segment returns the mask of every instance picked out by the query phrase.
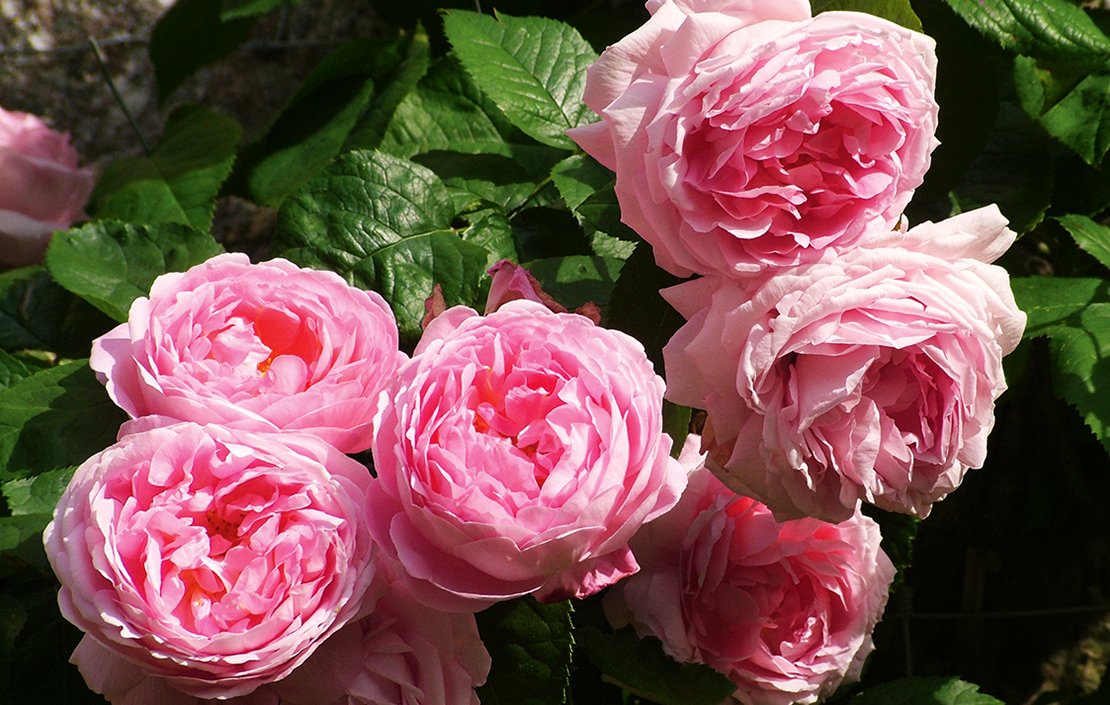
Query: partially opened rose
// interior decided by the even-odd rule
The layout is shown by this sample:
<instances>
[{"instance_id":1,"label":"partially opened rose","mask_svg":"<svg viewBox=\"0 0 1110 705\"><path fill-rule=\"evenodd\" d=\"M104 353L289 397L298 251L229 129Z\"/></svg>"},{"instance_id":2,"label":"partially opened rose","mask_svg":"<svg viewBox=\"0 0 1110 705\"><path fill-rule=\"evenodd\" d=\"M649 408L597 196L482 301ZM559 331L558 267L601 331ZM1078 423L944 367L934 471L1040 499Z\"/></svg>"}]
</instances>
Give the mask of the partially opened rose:
<instances>
[{"instance_id":1,"label":"partially opened rose","mask_svg":"<svg viewBox=\"0 0 1110 705\"><path fill-rule=\"evenodd\" d=\"M860 499L892 511L927 516L932 505L959 485L967 468L982 466L996 398L1006 389L1001 360L1021 339L1026 317L1016 306L1005 269L990 264L1016 237L994 206L910 229L873 233L874 248L859 248L817 263L791 268L765 278L741 283L718 277L706 277L663 290L664 297L689 320L664 348L670 400L708 411L703 442L711 469L731 488L764 501L781 518L811 516L837 522L851 517Z\"/></svg>"},{"instance_id":2,"label":"partially opened rose","mask_svg":"<svg viewBox=\"0 0 1110 705\"><path fill-rule=\"evenodd\" d=\"M655 0L647 5L654 15L643 27L609 48L588 71L585 101L603 120L567 133L590 154L616 172L616 189L623 220L653 246L657 263L674 274L711 273L748 275L769 266L786 266L814 259L825 247L850 248L870 228L895 223L926 172L936 140L934 40L868 14L830 11L811 18L805 0Z\"/></svg>"},{"instance_id":3,"label":"partially opened rose","mask_svg":"<svg viewBox=\"0 0 1110 705\"><path fill-rule=\"evenodd\" d=\"M371 478L366 468L315 437L301 434L258 434L187 423L158 426L146 418L127 427L119 442L85 462L74 474L44 534L46 553L61 584L59 603L63 615L100 644L176 690L200 698L224 698L248 694L261 685L281 679L306 660L324 640L374 605L364 598L374 575L375 547L366 524L366 492Z\"/></svg>"},{"instance_id":4,"label":"partially opened rose","mask_svg":"<svg viewBox=\"0 0 1110 705\"><path fill-rule=\"evenodd\" d=\"M349 286L332 272L302 269L282 259L253 265L244 254L222 254L183 273L164 274L153 283L149 298L139 298L132 304L128 321L95 341L90 362L115 402L133 417L156 414L180 420L228 425L257 431L292 430L314 433L347 453L368 449L377 396L405 356L398 349L398 329L390 308L378 294Z\"/></svg>"},{"instance_id":5,"label":"partially opened rose","mask_svg":"<svg viewBox=\"0 0 1110 705\"><path fill-rule=\"evenodd\" d=\"M676 502L686 477L668 453L672 441L662 430L662 383L635 339L597 326L581 315L553 312L534 302L517 299L485 317L465 307L451 308L430 323L411 361L402 366L375 423L374 456L378 476L371 488L371 529L384 550L401 561L420 600L447 608L474 610L497 601L530 593L547 602L591 594L638 569L626 542L643 522L653 519Z\"/></svg>"},{"instance_id":6,"label":"partially opened rose","mask_svg":"<svg viewBox=\"0 0 1110 705\"><path fill-rule=\"evenodd\" d=\"M652 635L662 640L665 651L681 662L703 663L727 675L738 687L730 701L752 705L782 705L817 702L831 695L840 684L857 680L866 657L873 649L871 634L884 609L895 568L880 548L879 526L856 510L847 520L835 525L808 518L779 523L760 502L734 494L702 466L693 471L681 501L671 512L641 529L631 543L641 563L641 572L616 585L605 597L606 612L616 628L631 623L641 636Z\"/></svg>"},{"instance_id":7,"label":"partially opened rose","mask_svg":"<svg viewBox=\"0 0 1110 705\"><path fill-rule=\"evenodd\" d=\"M91 169L78 167L79 155L70 144L68 135L54 131L40 118L23 112L7 111L0 108L0 264L23 266L41 261L52 232L69 228L74 221L86 217L83 209L96 182Z\"/></svg>"}]
</instances>

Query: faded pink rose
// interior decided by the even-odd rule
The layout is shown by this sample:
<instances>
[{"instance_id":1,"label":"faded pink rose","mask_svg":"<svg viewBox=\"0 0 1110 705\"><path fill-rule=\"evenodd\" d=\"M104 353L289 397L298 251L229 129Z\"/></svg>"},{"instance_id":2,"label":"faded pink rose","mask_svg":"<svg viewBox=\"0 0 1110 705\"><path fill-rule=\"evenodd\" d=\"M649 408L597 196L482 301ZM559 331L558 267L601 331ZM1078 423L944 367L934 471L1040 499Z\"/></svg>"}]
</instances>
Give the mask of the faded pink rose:
<instances>
[{"instance_id":1,"label":"faded pink rose","mask_svg":"<svg viewBox=\"0 0 1110 705\"><path fill-rule=\"evenodd\" d=\"M753 705L782 705L817 702L832 694L840 684L858 680L864 660L873 649L871 634L884 610L895 569L880 547L879 527L857 510L839 525L808 518L779 523L765 506L750 498L734 494L701 465L691 473L687 489L676 508L640 531L630 543L641 561L642 571L613 587L605 601L606 612L616 628L632 623L639 634L659 637L666 652L679 661L705 664L728 676L738 687L730 701Z\"/></svg>"},{"instance_id":2,"label":"faded pink rose","mask_svg":"<svg viewBox=\"0 0 1110 705\"><path fill-rule=\"evenodd\" d=\"M405 356L398 349L398 329L390 308L378 294L351 287L332 272L303 269L281 259L253 265L244 254L222 254L184 272L161 275L152 285L149 298L139 298L132 304L128 321L94 342L90 363L106 386L112 399L133 417L156 414L180 420L228 425L256 431L290 430L314 433L348 454L368 449L377 396Z\"/></svg>"},{"instance_id":3,"label":"faded pink rose","mask_svg":"<svg viewBox=\"0 0 1110 705\"><path fill-rule=\"evenodd\" d=\"M119 442L85 462L74 474L44 534L45 549L61 585L59 604L63 615L100 644L170 687L199 698L227 698L249 694L261 685L286 677L328 637L373 606L366 594L374 575L375 547L366 524L366 494L371 476L365 467L314 436L293 433L259 434L188 423L155 426L149 418L125 426Z\"/></svg>"},{"instance_id":4,"label":"faded pink rose","mask_svg":"<svg viewBox=\"0 0 1110 705\"><path fill-rule=\"evenodd\" d=\"M25 266L41 261L53 231L68 229L73 222L86 217L83 209L96 182L91 168L78 168L78 152L69 144L69 136L52 130L39 118L30 114L0 109L0 263L13 266Z\"/></svg>"},{"instance_id":5,"label":"faded pink rose","mask_svg":"<svg viewBox=\"0 0 1110 705\"><path fill-rule=\"evenodd\" d=\"M374 454L377 477L371 488L371 527L383 550L403 563L419 600L449 609L477 609L494 602L530 593L545 601L589 595L638 569L626 542L642 523L653 519L676 502L686 477L668 451L672 441L662 430L661 404L664 387L639 343L622 333L601 328L579 314L555 313L532 301L511 301L486 317L462 306L450 309L430 323L411 361L399 368L398 381L375 421Z\"/></svg>"},{"instance_id":6,"label":"faded pink rose","mask_svg":"<svg viewBox=\"0 0 1110 705\"><path fill-rule=\"evenodd\" d=\"M485 682L491 663L472 614L443 612L420 605L405 591L404 584L386 577L382 580L384 591L369 615L347 625L326 640L303 664L282 680L261 686L249 694L222 700L194 697L173 688L165 679L147 674L139 667L87 636L72 656L91 689L103 695L113 705L479 705L475 687ZM389 571L379 566L378 576Z\"/></svg>"},{"instance_id":7,"label":"faded pink rose","mask_svg":"<svg viewBox=\"0 0 1110 705\"><path fill-rule=\"evenodd\" d=\"M767 267L791 265L816 258L824 248L846 248L856 243L868 229L895 224L929 166L938 111L934 96L936 62L933 39L868 14L830 11L811 18L805 0L654 0L647 5L654 15L643 27L607 49L587 73L585 101L603 120L567 133L591 155L616 172L616 190L624 221L653 246L657 264L674 274L750 275Z\"/></svg>"},{"instance_id":8,"label":"faded pink rose","mask_svg":"<svg viewBox=\"0 0 1110 705\"><path fill-rule=\"evenodd\" d=\"M670 400L708 411L703 444L709 454L708 465L728 487L766 502L780 518L811 516L831 521L848 519L861 499L892 511L926 517L932 505L958 486L966 470L983 464L995 399L1006 389L1001 361L1020 341L1026 317L1016 306L1005 269L987 264L1003 253L1016 237L994 205L942 221L873 234L874 247L854 250L746 283L710 276L663 290L663 295L688 321L664 348Z\"/></svg>"}]
</instances>

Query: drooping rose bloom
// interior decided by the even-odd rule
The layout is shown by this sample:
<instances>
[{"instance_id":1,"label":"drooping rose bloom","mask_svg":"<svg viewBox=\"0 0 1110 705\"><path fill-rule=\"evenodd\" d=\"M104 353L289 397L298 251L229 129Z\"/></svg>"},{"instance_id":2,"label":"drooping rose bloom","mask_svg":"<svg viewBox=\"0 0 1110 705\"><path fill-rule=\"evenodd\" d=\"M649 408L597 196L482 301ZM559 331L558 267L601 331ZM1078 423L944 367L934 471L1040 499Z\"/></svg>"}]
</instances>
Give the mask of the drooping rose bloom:
<instances>
[{"instance_id":1,"label":"drooping rose bloom","mask_svg":"<svg viewBox=\"0 0 1110 705\"><path fill-rule=\"evenodd\" d=\"M149 298L136 299L126 322L95 341L90 362L115 402L133 417L156 414L187 421L223 424L256 431L291 430L313 433L348 453L369 449L376 397L405 356L398 349L398 330L391 310L378 294L349 286L332 272L302 269L282 259L252 265L244 254L222 254L183 273L164 274L154 282Z\"/></svg>"},{"instance_id":2,"label":"drooping rose bloom","mask_svg":"<svg viewBox=\"0 0 1110 705\"><path fill-rule=\"evenodd\" d=\"M616 190L624 221L653 246L658 265L678 276L715 273L746 276L771 266L787 266L814 259L825 247L848 248L869 229L894 224L925 175L936 140L935 60L933 39L868 14L829 11L811 19L805 0L654 0L647 5L654 15L644 26L605 51L588 71L585 101L603 120L567 133L590 154L616 172Z\"/></svg>"},{"instance_id":3,"label":"drooping rose bloom","mask_svg":"<svg viewBox=\"0 0 1110 705\"><path fill-rule=\"evenodd\" d=\"M817 702L832 694L840 684L858 680L865 658L873 649L871 634L883 612L895 570L880 546L879 526L857 511L839 525L808 518L778 523L765 506L750 498L734 494L700 464L692 472L684 495L674 510L641 529L630 543L641 563L641 572L616 585L605 598L606 613L615 627L633 624L638 634L658 636L668 654L682 662L703 663L727 675L738 687L730 701L753 705L782 705ZM684 461L697 459L686 447Z\"/></svg>"},{"instance_id":4,"label":"drooping rose bloom","mask_svg":"<svg viewBox=\"0 0 1110 705\"><path fill-rule=\"evenodd\" d=\"M1026 317L1016 306L1005 269L988 264L1005 251L1015 237L993 205L934 224L869 234L875 246L853 250L817 263L790 268L760 280L737 282L711 276L664 290L663 295L688 321L664 348L670 400L707 410L708 416L703 443L709 454L708 465L728 487L766 502L780 519L811 516L831 521L848 519L860 499L889 510L925 517L933 504L958 486L967 468L982 466L996 398L1006 389L1001 361L1020 341Z\"/></svg>"},{"instance_id":5,"label":"drooping rose bloom","mask_svg":"<svg viewBox=\"0 0 1110 705\"><path fill-rule=\"evenodd\" d=\"M0 265L25 266L41 261L52 232L69 228L74 221L86 217L83 209L95 183L93 171L88 168L78 168L79 153L69 144L69 136L52 130L38 117L23 112L6 111L0 108Z\"/></svg>"},{"instance_id":6,"label":"drooping rose bloom","mask_svg":"<svg viewBox=\"0 0 1110 705\"><path fill-rule=\"evenodd\" d=\"M126 424L119 442L82 464L71 480L44 535L45 549L61 585L59 604L63 615L99 644L137 666L141 673L165 680L162 685L201 698L224 698L249 694L259 686L286 677L327 638L374 605L365 597L374 575L375 547L366 524L368 469L314 436L293 433L259 434L187 423L156 426L150 418Z\"/></svg>"},{"instance_id":7,"label":"drooping rose bloom","mask_svg":"<svg viewBox=\"0 0 1110 705\"><path fill-rule=\"evenodd\" d=\"M91 639L83 640L72 657L93 690L104 695L112 705L479 705L475 687L485 682L491 663L472 613L444 612L418 604L380 563L375 584L382 583L385 590L368 616L348 624L326 640L306 661L283 680L263 685L247 695L223 700L199 698L174 689L164 678L147 674L141 668Z\"/></svg>"},{"instance_id":8,"label":"drooping rose bloom","mask_svg":"<svg viewBox=\"0 0 1110 705\"><path fill-rule=\"evenodd\" d=\"M598 327L581 315L554 312L530 300L508 302L486 317L462 306L450 309L430 323L411 361L399 368L398 381L375 421L374 454L377 477L371 488L371 527L382 548L404 565L418 599L448 609L471 609L529 593L548 601L590 594L638 569L626 542L641 524L659 515L676 502L686 477L669 453L671 440L662 430L661 404L664 387L637 341L621 333Z\"/></svg>"}]
</instances>

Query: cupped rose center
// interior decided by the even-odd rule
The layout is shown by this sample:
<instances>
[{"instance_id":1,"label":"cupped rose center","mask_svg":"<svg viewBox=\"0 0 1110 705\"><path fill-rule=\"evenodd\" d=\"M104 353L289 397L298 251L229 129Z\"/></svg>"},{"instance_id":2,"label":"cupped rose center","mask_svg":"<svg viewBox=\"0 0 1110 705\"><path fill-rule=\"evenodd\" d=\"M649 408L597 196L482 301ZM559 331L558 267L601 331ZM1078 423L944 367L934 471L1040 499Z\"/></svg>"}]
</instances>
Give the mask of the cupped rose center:
<instances>
[{"instance_id":1,"label":"cupped rose center","mask_svg":"<svg viewBox=\"0 0 1110 705\"><path fill-rule=\"evenodd\" d=\"M871 203L895 187L901 163L895 152L905 144L907 128L894 117L904 112L897 83L884 66L859 53L860 47L846 46L818 53L806 68L791 67L789 82L794 93L787 102L782 95L768 96L751 83L761 82L761 71L773 61L757 62L745 75L732 78L744 87L714 85L688 102L680 118L681 141L673 146L679 162L672 177L684 185L686 193L677 198L694 229L707 232L718 224L742 240L759 236L758 246L776 251L795 247L824 246L850 226ZM809 224L802 230L797 224L803 220Z\"/></svg>"},{"instance_id":2,"label":"cupped rose center","mask_svg":"<svg viewBox=\"0 0 1110 705\"><path fill-rule=\"evenodd\" d=\"M161 605L186 633L210 637L221 633L244 633L275 620L286 621L311 608L320 591L311 587L339 570L334 548L341 530L336 520L324 520L311 489L298 483L282 483L254 473L215 482L202 471L190 481L170 487L154 496L149 507L135 509L129 530L122 535L117 546L132 583L145 594L147 603Z\"/></svg>"},{"instance_id":3,"label":"cupped rose center","mask_svg":"<svg viewBox=\"0 0 1110 705\"><path fill-rule=\"evenodd\" d=\"M864 380L864 394L874 401L884 417L884 446L894 458L908 464L918 461L936 464L947 462L955 431L960 421L954 401L958 396L952 391L955 383L944 370L926 354L899 350L884 349L881 363L871 368Z\"/></svg>"},{"instance_id":4,"label":"cupped rose center","mask_svg":"<svg viewBox=\"0 0 1110 705\"><path fill-rule=\"evenodd\" d=\"M301 316L287 310L243 305L228 316L224 325L198 339L203 345L194 344L190 346L201 359L215 362L220 367L209 375L217 385L226 382L230 377L219 370L231 369L230 375L239 381L234 385L239 392L248 388L254 393L260 393L276 386L287 392L301 391L312 385L311 370L320 358L323 349L317 321L313 317Z\"/></svg>"},{"instance_id":5,"label":"cupped rose center","mask_svg":"<svg viewBox=\"0 0 1110 705\"><path fill-rule=\"evenodd\" d=\"M565 384L565 380L549 371L536 368L513 368L502 374L495 373L493 369L483 368L477 375L474 382L476 392L468 401L473 417L473 427L479 433L502 439L511 445L513 454L524 458L533 465L537 487L542 488L546 480L566 450L547 420L554 409L563 405L558 393Z\"/></svg>"}]
</instances>

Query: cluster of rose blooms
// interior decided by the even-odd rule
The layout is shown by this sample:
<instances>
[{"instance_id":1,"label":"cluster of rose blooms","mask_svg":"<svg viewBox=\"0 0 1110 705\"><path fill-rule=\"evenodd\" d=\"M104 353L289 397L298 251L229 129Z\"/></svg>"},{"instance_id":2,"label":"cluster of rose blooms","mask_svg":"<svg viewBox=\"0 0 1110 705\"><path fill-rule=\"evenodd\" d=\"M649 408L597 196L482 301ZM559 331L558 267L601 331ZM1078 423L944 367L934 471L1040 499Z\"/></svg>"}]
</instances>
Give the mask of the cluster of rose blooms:
<instances>
[{"instance_id":1,"label":"cluster of rose blooms","mask_svg":"<svg viewBox=\"0 0 1110 705\"><path fill-rule=\"evenodd\" d=\"M91 687L117 705L194 705L214 698L241 705L467 704L491 667L472 614L496 602L527 595L549 602L600 592L611 623L658 637L674 659L710 665L737 683L736 700L751 705L816 702L858 676L895 572L860 501L922 517L983 460L995 400L1005 387L1000 361L1018 342L1024 325L1004 270L990 264L1015 237L994 207L907 229L901 214L928 167L937 114L932 40L865 14L831 12L812 18L804 0L650 0L651 21L603 54L588 74L586 102L603 120L570 133L585 150L615 171L623 216L654 248L659 265L680 276L702 275L662 293L688 321L665 348L666 387L636 340L552 304L520 268L496 267L484 314L466 307L434 309L412 358L399 351L395 320L381 296L347 286L337 275L230 254L158 279L123 324L94 343L91 365L129 416L116 443L78 468L44 536L65 617L87 633L72 657ZM708 413L703 434L690 436L677 460L662 426L663 395ZM348 455L370 450L374 473Z\"/></svg>"}]
</instances>

